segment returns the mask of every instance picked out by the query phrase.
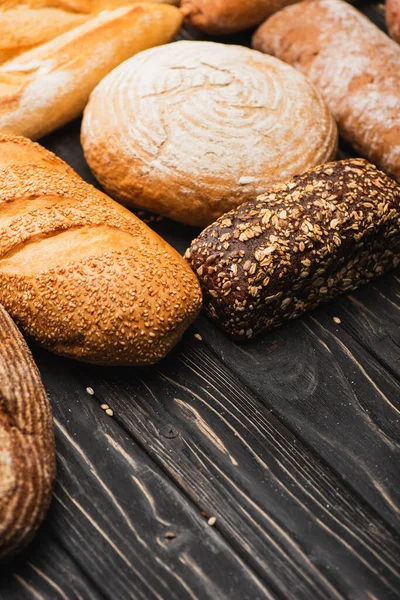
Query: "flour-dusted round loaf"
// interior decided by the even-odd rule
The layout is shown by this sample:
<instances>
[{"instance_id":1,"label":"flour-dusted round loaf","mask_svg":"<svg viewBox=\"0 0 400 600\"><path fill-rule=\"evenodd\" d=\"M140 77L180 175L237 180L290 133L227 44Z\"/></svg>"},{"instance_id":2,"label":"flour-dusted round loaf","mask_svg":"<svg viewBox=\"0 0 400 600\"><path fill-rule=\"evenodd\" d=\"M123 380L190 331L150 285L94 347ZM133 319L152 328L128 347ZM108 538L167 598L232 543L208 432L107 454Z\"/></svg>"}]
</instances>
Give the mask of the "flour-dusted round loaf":
<instances>
[{"instance_id":1,"label":"flour-dusted round loaf","mask_svg":"<svg viewBox=\"0 0 400 600\"><path fill-rule=\"evenodd\" d=\"M159 213L186 224L204 227L225 212L262 193L271 183L285 180L333 157L336 151L337 131L333 118L318 91L296 70L280 61L246 48L205 42L183 41L143 52L121 65L102 81L92 94L84 115L81 138L86 158L96 177L112 196L121 202Z\"/></svg>"},{"instance_id":2,"label":"flour-dusted round loaf","mask_svg":"<svg viewBox=\"0 0 400 600\"><path fill-rule=\"evenodd\" d=\"M257 25L274 13L286 6L298 1L299 0L182 0L182 8L189 24L202 31L212 34L227 34L237 32Z\"/></svg>"},{"instance_id":3,"label":"flour-dusted round loaf","mask_svg":"<svg viewBox=\"0 0 400 600\"><path fill-rule=\"evenodd\" d=\"M400 182L400 47L366 17L343 0L306 0L284 9L267 20L254 35L253 44L256 49L277 57L294 66L307 76L320 90L336 118L341 135L348 141L364 156L384 170Z\"/></svg>"},{"instance_id":4,"label":"flour-dusted round loaf","mask_svg":"<svg viewBox=\"0 0 400 600\"><path fill-rule=\"evenodd\" d=\"M389 32L393 39L399 43L400 43L400 0L386 0L386 6L385 4L386 12L386 21Z\"/></svg>"}]
</instances>

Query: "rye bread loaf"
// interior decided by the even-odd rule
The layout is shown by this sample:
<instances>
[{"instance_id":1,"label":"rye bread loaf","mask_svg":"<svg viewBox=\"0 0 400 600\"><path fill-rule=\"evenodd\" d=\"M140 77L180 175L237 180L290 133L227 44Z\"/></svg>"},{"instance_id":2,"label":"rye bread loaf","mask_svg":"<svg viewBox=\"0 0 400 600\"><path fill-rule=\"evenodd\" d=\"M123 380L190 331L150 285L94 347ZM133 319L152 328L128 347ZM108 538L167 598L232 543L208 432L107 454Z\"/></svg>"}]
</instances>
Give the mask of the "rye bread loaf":
<instances>
[{"instance_id":1,"label":"rye bread loaf","mask_svg":"<svg viewBox=\"0 0 400 600\"><path fill-rule=\"evenodd\" d=\"M36 366L29 350L22 336L4 308L0 305L0 561L22 549L31 539L45 516L50 503L52 486L55 475L55 450L51 409Z\"/></svg>"},{"instance_id":2,"label":"rye bread loaf","mask_svg":"<svg viewBox=\"0 0 400 600\"><path fill-rule=\"evenodd\" d=\"M364 156L384 170L400 182L400 47L359 11L342 0L306 0L284 9L267 20L256 33L253 39L254 48L275 56L293 65L305 74L320 90L338 123L340 133Z\"/></svg>"},{"instance_id":3,"label":"rye bread loaf","mask_svg":"<svg viewBox=\"0 0 400 600\"><path fill-rule=\"evenodd\" d=\"M295 177L289 182L272 187L268 193L228 213L206 229L193 242L186 255L202 286L206 312L221 325L226 332L237 339L250 338L285 321L292 319L340 294L351 290L398 265L400 258L400 188L395 182L363 159L349 159L343 161L328 163Z\"/></svg>"},{"instance_id":4,"label":"rye bread loaf","mask_svg":"<svg viewBox=\"0 0 400 600\"><path fill-rule=\"evenodd\" d=\"M176 251L131 213L85 182L60 159L37 144L15 136L0 135L0 301L25 333L50 350L70 357L97 363L141 365L154 363L165 355L178 341L187 327L197 315L201 306L201 295L198 282L188 265Z\"/></svg>"}]
</instances>

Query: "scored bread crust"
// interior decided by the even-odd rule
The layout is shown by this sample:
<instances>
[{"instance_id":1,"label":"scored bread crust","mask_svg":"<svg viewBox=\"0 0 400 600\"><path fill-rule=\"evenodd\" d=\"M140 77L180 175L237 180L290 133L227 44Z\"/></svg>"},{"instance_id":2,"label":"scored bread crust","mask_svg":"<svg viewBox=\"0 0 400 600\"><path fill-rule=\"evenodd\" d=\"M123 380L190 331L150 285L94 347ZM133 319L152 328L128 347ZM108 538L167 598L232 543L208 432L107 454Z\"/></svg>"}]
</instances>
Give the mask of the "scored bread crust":
<instances>
[{"instance_id":1,"label":"scored bread crust","mask_svg":"<svg viewBox=\"0 0 400 600\"><path fill-rule=\"evenodd\" d=\"M182 41L146 51L122 64L103 80L92 94L83 118L81 139L86 159L98 180L115 199L164 215L186 224L197 226L207 225L225 212L262 192L273 182L284 180L315 165L333 158L337 147L337 129L330 111L316 89L297 71L272 57L267 57L248 48L205 42Z\"/></svg>"},{"instance_id":2,"label":"scored bread crust","mask_svg":"<svg viewBox=\"0 0 400 600\"><path fill-rule=\"evenodd\" d=\"M187 264L178 253L134 215L85 182L60 159L40 146L22 138L0 135L0 300L23 331L49 350L74 358L102 364L122 364L139 365L152 364L164 356L175 345L201 308L201 294L198 282Z\"/></svg>"},{"instance_id":3,"label":"scored bread crust","mask_svg":"<svg viewBox=\"0 0 400 600\"><path fill-rule=\"evenodd\" d=\"M253 46L257 49L277 57L291 64L301 71L318 87L331 109L338 123L340 133L364 156L400 181L400 47L380 30L372 22L353 7L341 0L306 0L282 10L260 27L253 39Z\"/></svg>"},{"instance_id":4,"label":"scored bread crust","mask_svg":"<svg viewBox=\"0 0 400 600\"><path fill-rule=\"evenodd\" d=\"M178 8L164 4L147 4L143 3L102 12L98 16L50 41L0 66L0 131L37 139L60 127L81 114L93 89L103 77L119 64L136 53L148 48L169 42L180 28L182 17Z\"/></svg>"},{"instance_id":5,"label":"scored bread crust","mask_svg":"<svg viewBox=\"0 0 400 600\"><path fill-rule=\"evenodd\" d=\"M182 0L181 6L189 24L194 27L206 33L218 35L232 33L244 30L259 24L271 15L286 6L299 0Z\"/></svg>"},{"instance_id":6,"label":"scored bread crust","mask_svg":"<svg viewBox=\"0 0 400 600\"><path fill-rule=\"evenodd\" d=\"M22 336L4 308L0 304L0 561L22 549L30 540L45 516L50 503L52 486L55 476L55 449L51 409L36 366L29 350Z\"/></svg>"}]
</instances>

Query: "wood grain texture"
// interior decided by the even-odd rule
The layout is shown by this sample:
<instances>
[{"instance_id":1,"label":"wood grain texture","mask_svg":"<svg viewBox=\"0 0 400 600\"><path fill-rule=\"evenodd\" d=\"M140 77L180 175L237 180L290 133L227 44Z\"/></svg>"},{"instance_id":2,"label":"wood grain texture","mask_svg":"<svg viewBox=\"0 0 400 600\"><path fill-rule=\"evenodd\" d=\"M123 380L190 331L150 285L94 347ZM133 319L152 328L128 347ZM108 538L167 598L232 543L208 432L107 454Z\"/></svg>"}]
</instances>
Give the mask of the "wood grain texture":
<instances>
[{"instance_id":1,"label":"wood grain texture","mask_svg":"<svg viewBox=\"0 0 400 600\"><path fill-rule=\"evenodd\" d=\"M216 529L209 526L206 519L149 458L139 445L100 408L99 398L90 396L73 375L67 363L40 352L37 356L54 409L58 467L58 477L54 493L53 507L48 526L53 536L62 539L62 544L78 566L95 584L105 599L130 598L148 600L155 598L187 599L218 598L230 597L237 592L241 598L252 600L271 599L275 596L231 548Z\"/></svg>"},{"instance_id":2,"label":"wood grain texture","mask_svg":"<svg viewBox=\"0 0 400 600\"><path fill-rule=\"evenodd\" d=\"M53 434L51 410L38 371L27 346L16 326L3 307L0 304L0 562L18 551L31 540L47 511L51 497L51 490L55 474L54 438Z\"/></svg>"},{"instance_id":3,"label":"wood grain texture","mask_svg":"<svg viewBox=\"0 0 400 600\"><path fill-rule=\"evenodd\" d=\"M366 585L371 592L395 598L400 588L400 572L396 564L400 549L399 539L311 452L265 408L261 402L228 371L202 343L190 341L155 370L125 373L121 370L109 371L106 376L92 369L82 375L96 391L99 401L107 401L113 408L116 420L137 440L203 511L217 516L218 528L250 565L286 598L324 598L349 597L354 589L361 589ZM172 430L171 435L164 436L166 424Z\"/></svg>"}]
</instances>

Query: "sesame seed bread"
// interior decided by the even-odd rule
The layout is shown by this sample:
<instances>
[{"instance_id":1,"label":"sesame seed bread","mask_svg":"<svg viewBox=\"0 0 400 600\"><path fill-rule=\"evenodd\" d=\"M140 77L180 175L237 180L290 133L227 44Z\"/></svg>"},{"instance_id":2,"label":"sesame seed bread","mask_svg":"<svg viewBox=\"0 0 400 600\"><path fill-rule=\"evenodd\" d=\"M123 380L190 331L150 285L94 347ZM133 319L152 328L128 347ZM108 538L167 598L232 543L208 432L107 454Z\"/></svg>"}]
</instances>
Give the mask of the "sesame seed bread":
<instances>
[{"instance_id":1,"label":"sesame seed bread","mask_svg":"<svg viewBox=\"0 0 400 600\"><path fill-rule=\"evenodd\" d=\"M259 333L296 317L344 292L350 291L397 266L400 261L400 186L362 158L324 164L292 179L292 181L272 187L269 192L225 215L209 227L193 242L186 255L195 273L199 276L204 295L205 308L209 316L218 321L227 333L237 339L250 339Z\"/></svg>"},{"instance_id":2,"label":"sesame seed bread","mask_svg":"<svg viewBox=\"0 0 400 600\"><path fill-rule=\"evenodd\" d=\"M181 6L189 24L194 27L206 33L218 35L232 33L244 30L259 24L271 15L286 6L299 0L182 0Z\"/></svg>"},{"instance_id":3,"label":"sesame seed bread","mask_svg":"<svg viewBox=\"0 0 400 600\"><path fill-rule=\"evenodd\" d=\"M205 226L225 212L263 192L271 182L282 181L334 157L337 145L337 129L332 116L317 90L296 70L280 61L247 48L207 42L180 41L166 46L145 51L122 64L104 79L93 92L84 114L81 139L86 159L94 174L111 196L125 204L131 204L193 226Z\"/></svg>"},{"instance_id":4,"label":"sesame seed bread","mask_svg":"<svg viewBox=\"0 0 400 600\"><path fill-rule=\"evenodd\" d=\"M28 543L44 518L50 503L52 486L55 476L55 451L51 409L48 401L37 369L30 352L22 336L4 309L0 304L0 561L15 553Z\"/></svg>"},{"instance_id":5,"label":"sesame seed bread","mask_svg":"<svg viewBox=\"0 0 400 600\"><path fill-rule=\"evenodd\" d=\"M275 56L291 64L301 71L316 85L323 95L337 121L340 133L364 156L384 170L400 182L400 47L356 9L342 0L306 0L282 10L260 27L253 39L254 48Z\"/></svg>"},{"instance_id":6,"label":"sesame seed bread","mask_svg":"<svg viewBox=\"0 0 400 600\"><path fill-rule=\"evenodd\" d=\"M400 43L400 0L386 0L385 6L386 16L386 21L389 32L393 39L399 43Z\"/></svg>"},{"instance_id":7,"label":"sesame seed bread","mask_svg":"<svg viewBox=\"0 0 400 600\"><path fill-rule=\"evenodd\" d=\"M141 365L152 364L162 358L178 341L201 308L201 293L197 279L181 256L134 215L85 182L60 159L37 144L15 136L0 135L0 301L24 332L48 349L63 355L95 363Z\"/></svg>"},{"instance_id":8,"label":"sesame seed bread","mask_svg":"<svg viewBox=\"0 0 400 600\"><path fill-rule=\"evenodd\" d=\"M150 4L142 3L102 12L97 16L48 42L20 55L0 66L0 131L36 139L47 134L81 114L91 92L103 77L122 62L136 53L156 45L164 44L171 40L181 26L182 16L178 8L163 4Z\"/></svg>"}]
</instances>

